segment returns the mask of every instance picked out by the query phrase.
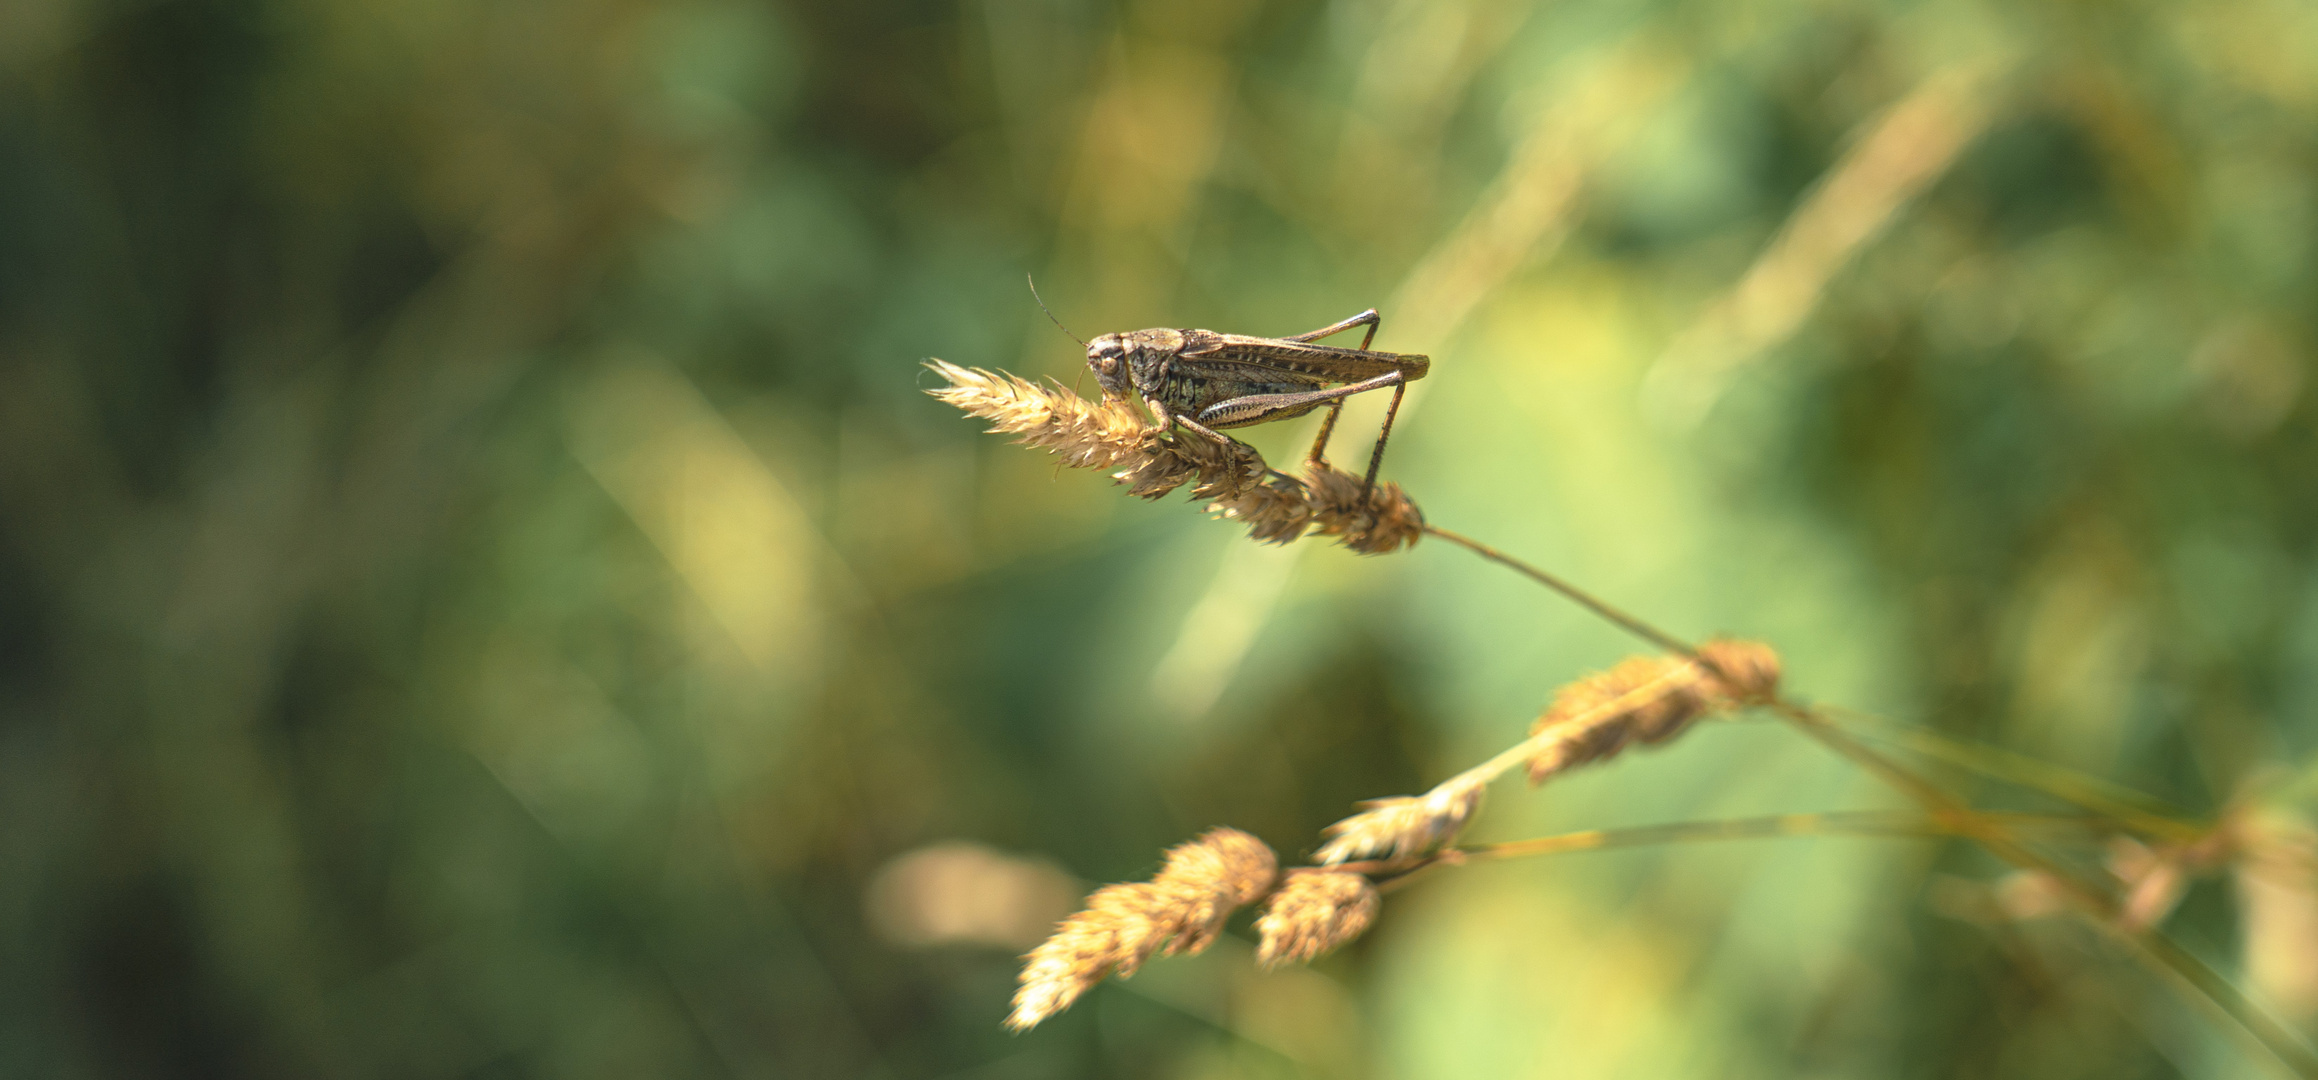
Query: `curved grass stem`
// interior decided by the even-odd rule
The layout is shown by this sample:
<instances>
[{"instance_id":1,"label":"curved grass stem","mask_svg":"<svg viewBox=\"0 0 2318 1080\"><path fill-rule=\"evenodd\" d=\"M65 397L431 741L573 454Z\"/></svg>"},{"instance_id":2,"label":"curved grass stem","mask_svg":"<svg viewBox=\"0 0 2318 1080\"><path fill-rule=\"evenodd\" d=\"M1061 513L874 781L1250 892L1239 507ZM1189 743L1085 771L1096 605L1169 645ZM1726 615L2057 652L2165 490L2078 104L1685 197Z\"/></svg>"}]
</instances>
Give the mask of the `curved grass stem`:
<instances>
[{"instance_id":1,"label":"curved grass stem","mask_svg":"<svg viewBox=\"0 0 2318 1080\"><path fill-rule=\"evenodd\" d=\"M1546 586L1597 615L1665 651L1696 657L1694 647L1615 607L1559 577L1476 540L1430 524L1423 526L1426 533L1466 548L1486 559L1496 562Z\"/></svg>"},{"instance_id":2,"label":"curved grass stem","mask_svg":"<svg viewBox=\"0 0 2318 1080\"><path fill-rule=\"evenodd\" d=\"M1952 824L1926 815L1893 811L1837 811L1580 831L1524 840L1468 845L1456 849L1463 859L1506 859L1553 854L1680 843L1796 836L1928 837L1959 835ZM2046 826L2082 826L2092 823L2086 818L2048 815L1987 815L2017 827Z\"/></svg>"},{"instance_id":3,"label":"curved grass stem","mask_svg":"<svg viewBox=\"0 0 2318 1080\"><path fill-rule=\"evenodd\" d=\"M2118 924L2116 899L2021 839L2006 817L1978 812L1937 784L1854 737L1816 709L1780 695L1764 706L1803 734L1868 771L1918 804L1928 817L1886 823L1882 835L1953 835L1969 840L2015 868L2038 872L2052 882L2078 915L2120 942L2136 958L2169 974L2169 981L2263 1048L2276 1062L2306 1080L2318 1080L2318 1055L2222 977L2160 934L2128 932ZM1619 845L1699 839L1781 835L1781 821L1800 822L1809 816L1699 827L1708 823L1574 834L1450 852L1409 868L1404 875L1473 857L1505 857L1611 846L1613 833ZM1469 537L1428 524L1424 531L1526 576L1656 647L1689 658L1725 675L1688 643L1550 573ZM2057 783L2051 773L2013 766L2009 771L2023 782L2120 821L2167 828L2194 827L2136 810L2093 785ZM1975 763L2006 769L2004 759L1972 755ZM1810 827L1825 828L1842 819L1826 818ZM1852 822L1865 832L1869 822Z\"/></svg>"},{"instance_id":4,"label":"curved grass stem","mask_svg":"<svg viewBox=\"0 0 2318 1080\"><path fill-rule=\"evenodd\" d=\"M2127 951L2185 992L2184 996L2205 1005L2213 1014L2240 1030L2294 1076L2305 1079L2318 1077L2318 1053L2280 1021L2250 999L2230 981L2168 937L2156 932L2129 933L2111 924L2107 929L2130 946Z\"/></svg>"},{"instance_id":5,"label":"curved grass stem","mask_svg":"<svg viewBox=\"0 0 2318 1080\"><path fill-rule=\"evenodd\" d=\"M2155 839L2189 842L2203 835L2210 826L2187 819L2188 814L2131 789L2057 765L1994 747L1958 739L1848 708L1823 708L1821 713L1842 717L1846 728L1870 740L1889 743L1910 752L1989 778L2043 793L2113 821L2126 830Z\"/></svg>"}]
</instances>

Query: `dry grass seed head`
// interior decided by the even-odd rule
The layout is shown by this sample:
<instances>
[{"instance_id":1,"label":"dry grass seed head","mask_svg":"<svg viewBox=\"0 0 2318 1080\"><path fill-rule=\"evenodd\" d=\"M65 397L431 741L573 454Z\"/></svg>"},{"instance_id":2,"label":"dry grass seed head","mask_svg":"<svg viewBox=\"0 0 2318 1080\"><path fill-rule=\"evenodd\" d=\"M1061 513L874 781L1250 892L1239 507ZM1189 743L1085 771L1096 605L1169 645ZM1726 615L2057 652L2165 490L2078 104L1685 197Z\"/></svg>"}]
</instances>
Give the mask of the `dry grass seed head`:
<instances>
[{"instance_id":1,"label":"dry grass seed head","mask_svg":"<svg viewBox=\"0 0 2318 1080\"><path fill-rule=\"evenodd\" d=\"M1285 544L1300 538L1313 520L1313 510L1303 484L1291 479L1275 476L1235 496L1219 498L1209 505L1210 513L1247 525L1252 540L1264 543Z\"/></svg>"},{"instance_id":2,"label":"dry grass seed head","mask_svg":"<svg viewBox=\"0 0 2318 1080\"><path fill-rule=\"evenodd\" d=\"M1268 969L1287 962L1308 962L1356 938L1374 921L1381 903L1378 891L1366 876L1352 872L1303 870L1292 872L1273 895L1255 926L1260 936L1258 963Z\"/></svg>"},{"instance_id":3,"label":"dry grass seed head","mask_svg":"<svg viewBox=\"0 0 2318 1080\"><path fill-rule=\"evenodd\" d=\"M1186 483L1193 483L1193 499L1233 498L1259 486L1269 469L1261 455L1251 447L1232 439L1222 443L1186 431L1164 438L1154 430L1140 457L1128 462L1113 478L1129 487L1129 494L1148 499L1158 499Z\"/></svg>"},{"instance_id":4,"label":"dry grass seed head","mask_svg":"<svg viewBox=\"0 0 2318 1080\"><path fill-rule=\"evenodd\" d=\"M1699 647L1699 655L1723 676L1712 681L1713 692L1730 704L1750 704L1766 702L1776 698L1783 666L1776 651L1765 643L1740 639L1716 638Z\"/></svg>"},{"instance_id":5,"label":"dry grass seed head","mask_svg":"<svg viewBox=\"0 0 2318 1080\"><path fill-rule=\"evenodd\" d=\"M1719 678L1688 657L1632 656L1609 669L1566 685L1530 729L1538 744L1526 764L1533 785L1566 770L1614 756L1632 741L1653 744L1671 740L1706 715L1769 699L1776 694L1780 668L1776 652L1761 643L1717 638L1701 648L1699 655L1727 678Z\"/></svg>"},{"instance_id":6,"label":"dry grass seed head","mask_svg":"<svg viewBox=\"0 0 2318 1080\"><path fill-rule=\"evenodd\" d=\"M1233 911L1263 896L1276 875L1276 857L1261 841L1239 830L1220 828L1169 850L1165 866L1152 881L1104 886L1089 897L1086 908L1063 921L1054 934L1027 955L1007 1027L1023 1031L1064 1009L1107 976L1127 977L1158 951L1196 953L1211 943Z\"/></svg>"},{"instance_id":7,"label":"dry grass seed head","mask_svg":"<svg viewBox=\"0 0 2318 1080\"><path fill-rule=\"evenodd\" d=\"M1362 479L1323 463L1309 463L1304 478L1276 476L1234 497L1219 499L1210 506L1211 512L1248 525L1251 537L1259 542L1288 543L1311 531L1337 538L1359 554L1384 554L1412 545L1423 535L1424 521L1421 511L1397 484L1380 483L1362 499Z\"/></svg>"},{"instance_id":8,"label":"dry grass seed head","mask_svg":"<svg viewBox=\"0 0 2318 1080\"><path fill-rule=\"evenodd\" d=\"M1236 829L1218 828L1195 840L1170 849L1165 866L1151 884L1174 892L1180 898L1175 912L1174 937L1167 952L1198 952L1211 943L1233 911L1262 897L1276 878L1276 855L1256 837Z\"/></svg>"},{"instance_id":9,"label":"dry grass seed head","mask_svg":"<svg viewBox=\"0 0 2318 1080\"><path fill-rule=\"evenodd\" d=\"M1315 463L1307 470L1304 485L1318 533L1339 537L1344 544L1359 554L1384 554L1412 545L1423 535L1425 522L1420 510L1398 485L1386 482L1376 484L1363 499L1362 478L1321 463Z\"/></svg>"},{"instance_id":10,"label":"dry grass seed head","mask_svg":"<svg viewBox=\"0 0 2318 1080\"><path fill-rule=\"evenodd\" d=\"M1316 863L1335 864L1374 855L1397 858L1425 853L1454 837L1479 808L1488 777L1473 772L1454 777L1421 796L1387 798L1363 802L1364 811L1328 826L1323 833L1332 838L1314 853Z\"/></svg>"},{"instance_id":11,"label":"dry grass seed head","mask_svg":"<svg viewBox=\"0 0 2318 1080\"><path fill-rule=\"evenodd\" d=\"M1013 435L1018 443L1058 454L1073 468L1106 468L1144 457L1154 434L1150 424L1123 400L1090 401L1058 387L1048 387L1011 375L930 360L925 365L951 384L927 393L970 414L992 421L991 432Z\"/></svg>"},{"instance_id":12,"label":"dry grass seed head","mask_svg":"<svg viewBox=\"0 0 2318 1080\"><path fill-rule=\"evenodd\" d=\"M1154 911L1165 903L1164 893L1145 882L1105 886L1089 896L1086 908L1066 919L1049 938L1027 955L1006 1027L1023 1031L1064 1009L1109 974L1130 975L1166 941Z\"/></svg>"},{"instance_id":13,"label":"dry grass seed head","mask_svg":"<svg viewBox=\"0 0 2318 1080\"><path fill-rule=\"evenodd\" d=\"M1530 729L1532 736L1544 739L1528 759L1528 771L1532 784L1571 768L1612 757L1633 740L1662 741L1679 733L1705 711L1705 701L1695 688L1699 673L1687 661L1658 657L1631 657L1608 669L1564 686Z\"/></svg>"}]
</instances>

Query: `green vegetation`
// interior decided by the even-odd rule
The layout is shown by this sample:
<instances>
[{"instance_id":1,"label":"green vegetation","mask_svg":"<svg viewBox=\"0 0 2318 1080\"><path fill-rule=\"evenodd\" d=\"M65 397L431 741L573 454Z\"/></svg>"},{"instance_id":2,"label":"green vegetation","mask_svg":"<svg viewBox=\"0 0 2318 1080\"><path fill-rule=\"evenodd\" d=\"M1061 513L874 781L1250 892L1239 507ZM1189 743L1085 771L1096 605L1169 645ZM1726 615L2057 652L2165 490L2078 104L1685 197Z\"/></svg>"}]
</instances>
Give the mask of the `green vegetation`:
<instances>
[{"instance_id":1,"label":"green vegetation","mask_svg":"<svg viewBox=\"0 0 2318 1080\"><path fill-rule=\"evenodd\" d=\"M1517 741L1557 688L1632 651L1617 629L1442 541L1371 559L1313 539L1282 548L1007 445L927 395L926 357L1072 381L1084 364L1022 288L1026 271L1079 336L1160 325L1286 335L1379 307L1378 349L1429 354L1384 466L1431 521L1571 578L1689 641L1724 632L1776 645L1788 695L1900 721L1855 728L1990 810L2048 822L2056 785L2150 822L2250 820L2289 837L2318 796L2318 14L2273 0L2189 4L1290 2L359 3L352 0L17 0L0 12L0 1074L33 1076L1986 1077L2275 1076L2277 1065L2094 930L2037 912L2034 881L1917 821L1888 787L1776 723L1715 723L1528 793L1497 789L1469 844L1726 820L1736 843L1563 842L1619 850L1475 863L1390 894L1372 930L1312 967L1259 972L1245 915L1203 956L1157 962L1020 1036L1002 1031L1021 953L1093 884L1151 878L1163 848L1230 824L1296 861L1360 799L1419 792ZM2309 1039L2318 1024L2318 900L2307 860L2209 867L2159 927ZM1360 461L1384 402L1356 400L1338 431L1338 459ZM1276 463L1296 460L1312 428L1287 422L1241 432ZM2060 839L2052 846L2093 877L2141 856ZM919 896L977 897L974 918L928 922Z\"/></svg>"}]
</instances>

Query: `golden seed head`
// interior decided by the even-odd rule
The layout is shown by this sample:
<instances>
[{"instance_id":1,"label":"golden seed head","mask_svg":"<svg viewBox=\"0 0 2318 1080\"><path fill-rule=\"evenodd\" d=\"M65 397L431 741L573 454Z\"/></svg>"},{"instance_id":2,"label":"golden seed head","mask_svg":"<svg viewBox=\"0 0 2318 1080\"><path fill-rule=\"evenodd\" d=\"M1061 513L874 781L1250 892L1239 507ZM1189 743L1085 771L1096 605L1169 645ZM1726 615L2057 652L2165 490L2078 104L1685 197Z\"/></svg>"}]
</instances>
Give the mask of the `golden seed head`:
<instances>
[{"instance_id":1,"label":"golden seed head","mask_svg":"<svg viewBox=\"0 0 2318 1080\"><path fill-rule=\"evenodd\" d=\"M1479 808L1487 777L1468 772L1445 782L1421 796L1378 799L1362 803L1366 810L1328 826L1323 833L1332 838L1313 855L1316 862L1329 866L1376 854L1396 858L1425 853L1454 837Z\"/></svg>"},{"instance_id":2,"label":"golden seed head","mask_svg":"<svg viewBox=\"0 0 2318 1080\"><path fill-rule=\"evenodd\" d=\"M1261 938L1257 962L1268 969L1287 962L1308 962L1356 938L1374 921L1381 903L1378 891L1366 876L1346 871L1293 871L1267 905L1255 926Z\"/></svg>"},{"instance_id":3,"label":"golden seed head","mask_svg":"<svg viewBox=\"0 0 2318 1080\"><path fill-rule=\"evenodd\" d=\"M1779 656L1770 645L1754 641L1718 638L1707 642L1699 650L1700 656L1725 678L1714 679L1714 687L1718 695L1737 703L1751 703L1768 701L1776 697L1782 668Z\"/></svg>"},{"instance_id":4,"label":"golden seed head","mask_svg":"<svg viewBox=\"0 0 2318 1080\"><path fill-rule=\"evenodd\" d=\"M1028 954L1006 1026L1023 1031L1065 1008L1109 974L1129 975L1163 944L1159 922L1152 913L1166 901L1163 893L1146 882L1105 886L1089 896L1086 909L1067 918L1048 939Z\"/></svg>"},{"instance_id":5,"label":"golden seed head","mask_svg":"<svg viewBox=\"0 0 2318 1080\"><path fill-rule=\"evenodd\" d=\"M1385 554L1414 544L1423 534L1425 523L1421 512L1396 483L1380 482L1362 498L1363 478L1317 462L1306 473L1304 484L1318 533L1340 537L1344 545L1361 554Z\"/></svg>"},{"instance_id":6,"label":"golden seed head","mask_svg":"<svg viewBox=\"0 0 2318 1080\"><path fill-rule=\"evenodd\" d=\"M1014 435L1020 444L1057 453L1072 467L1105 468L1140 457L1153 436L1150 424L1122 399L1087 400L1061 388L1044 386L1008 374L965 368L934 359L925 365L951 384L927 392L971 414L992 421L992 432Z\"/></svg>"},{"instance_id":7,"label":"golden seed head","mask_svg":"<svg viewBox=\"0 0 2318 1080\"><path fill-rule=\"evenodd\" d=\"M1135 458L1123 461L1126 466L1113 477L1129 488L1129 494L1148 499L1158 499L1186 483L1195 483L1191 495L1196 499L1235 497L1258 485L1266 473L1267 466L1258 451L1235 440L1223 445L1195 434L1161 437L1154 429Z\"/></svg>"},{"instance_id":8,"label":"golden seed head","mask_svg":"<svg viewBox=\"0 0 2318 1080\"><path fill-rule=\"evenodd\" d=\"M1270 889L1277 872L1277 858L1270 848L1250 833L1227 827L1216 828L1194 840L1169 849L1165 865L1156 880L1174 882L1206 889L1228 899L1234 907L1252 903Z\"/></svg>"},{"instance_id":9,"label":"golden seed head","mask_svg":"<svg viewBox=\"0 0 2318 1080\"><path fill-rule=\"evenodd\" d=\"M1214 940L1233 911L1260 898L1270 888L1276 873L1276 856L1258 839L1237 829L1219 828L1168 851L1166 865L1152 881L1105 886L1089 896L1086 909L1067 918L1048 939L1027 955L1007 1027L1023 1031L1064 1009L1107 976L1128 977L1155 953L1198 953Z\"/></svg>"},{"instance_id":10,"label":"golden seed head","mask_svg":"<svg viewBox=\"0 0 2318 1080\"><path fill-rule=\"evenodd\" d=\"M1700 649L1700 656L1728 679L1720 678L1685 657L1638 656L1564 686L1530 729L1534 746L1526 765L1532 784L1561 772L1613 756L1631 742L1654 744L1671 740L1708 715L1775 698L1781 665L1775 652L1759 642L1715 638Z\"/></svg>"},{"instance_id":11,"label":"golden seed head","mask_svg":"<svg viewBox=\"0 0 2318 1080\"><path fill-rule=\"evenodd\" d=\"M1564 686L1532 726L1531 735L1538 743L1527 764L1532 784L1565 770L1613 756L1634 740L1657 742L1672 738L1706 711L1707 703L1697 691L1698 673L1686 660L1651 656L1629 658L1612 667Z\"/></svg>"},{"instance_id":12,"label":"golden seed head","mask_svg":"<svg viewBox=\"0 0 2318 1080\"><path fill-rule=\"evenodd\" d=\"M1270 888L1276 875L1277 860L1273 852L1253 835L1231 828L1217 828L1197 839L1170 849L1165 865L1151 884L1169 891L1176 901L1166 917L1171 932L1167 953L1198 953L1215 939L1233 911L1262 897Z\"/></svg>"},{"instance_id":13,"label":"golden seed head","mask_svg":"<svg viewBox=\"0 0 2318 1080\"><path fill-rule=\"evenodd\" d=\"M1264 543L1286 544L1300 538L1312 522L1314 512L1303 484L1275 476L1235 496L1220 498L1209 504L1210 513L1247 524L1252 539Z\"/></svg>"}]
</instances>

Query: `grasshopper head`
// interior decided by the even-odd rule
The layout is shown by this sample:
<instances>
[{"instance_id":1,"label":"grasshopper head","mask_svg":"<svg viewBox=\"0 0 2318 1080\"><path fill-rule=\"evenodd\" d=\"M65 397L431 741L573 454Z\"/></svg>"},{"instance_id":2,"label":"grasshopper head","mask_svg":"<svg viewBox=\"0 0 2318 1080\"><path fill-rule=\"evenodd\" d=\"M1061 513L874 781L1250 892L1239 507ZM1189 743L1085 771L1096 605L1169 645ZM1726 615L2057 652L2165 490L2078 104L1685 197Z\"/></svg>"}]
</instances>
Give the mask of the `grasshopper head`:
<instances>
[{"instance_id":1,"label":"grasshopper head","mask_svg":"<svg viewBox=\"0 0 2318 1080\"><path fill-rule=\"evenodd\" d=\"M1087 354L1087 364L1095 374L1107 397L1123 395L1129 387L1130 379L1127 358L1132 348L1124 335L1114 333L1101 335L1089 342Z\"/></svg>"},{"instance_id":2,"label":"grasshopper head","mask_svg":"<svg viewBox=\"0 0 2318 1080\"><path fill-rule=\"evenodd\" d=\"M1183 351L1186 341L1184 331L1162 328L1101 335L1088 343L1088 362L1108 396L1124 394L1131 387L1149 395L1165 381L1171 361Z\"/></svg>"}]
</instances>

